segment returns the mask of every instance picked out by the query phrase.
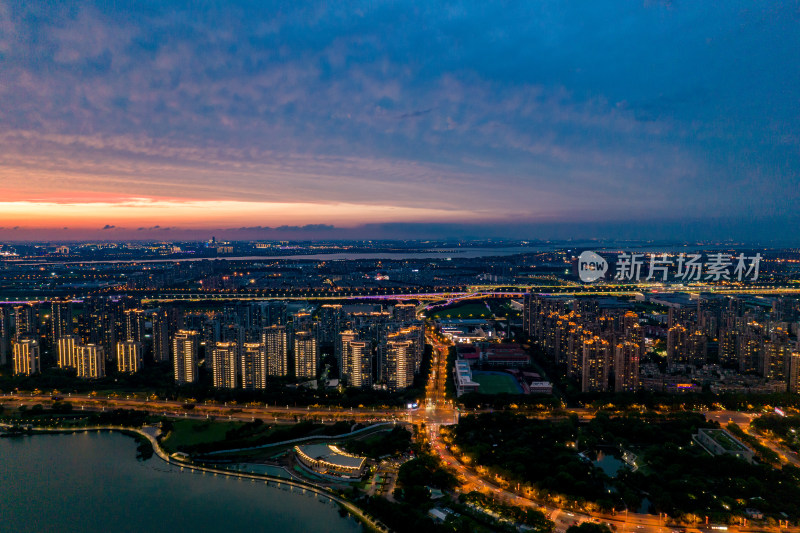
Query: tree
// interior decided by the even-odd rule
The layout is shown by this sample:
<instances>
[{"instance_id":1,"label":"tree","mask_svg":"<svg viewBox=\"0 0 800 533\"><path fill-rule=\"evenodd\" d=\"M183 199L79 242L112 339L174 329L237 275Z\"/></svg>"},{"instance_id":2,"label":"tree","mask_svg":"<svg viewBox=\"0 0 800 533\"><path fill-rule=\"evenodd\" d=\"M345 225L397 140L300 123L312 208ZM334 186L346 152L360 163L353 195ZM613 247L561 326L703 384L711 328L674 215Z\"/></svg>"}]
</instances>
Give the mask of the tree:
<instances>
[{"instance_id":1,"label":"tree","mask_svg":"<svg viewBox=\"0 0 800 533\"><path fill-rule=\"evenodd\" d=\"M583 524L570 526L566 531L566 533L611 533L611 531L606 525L589 522L584 522Z\"/></svg>"}]
</instances>

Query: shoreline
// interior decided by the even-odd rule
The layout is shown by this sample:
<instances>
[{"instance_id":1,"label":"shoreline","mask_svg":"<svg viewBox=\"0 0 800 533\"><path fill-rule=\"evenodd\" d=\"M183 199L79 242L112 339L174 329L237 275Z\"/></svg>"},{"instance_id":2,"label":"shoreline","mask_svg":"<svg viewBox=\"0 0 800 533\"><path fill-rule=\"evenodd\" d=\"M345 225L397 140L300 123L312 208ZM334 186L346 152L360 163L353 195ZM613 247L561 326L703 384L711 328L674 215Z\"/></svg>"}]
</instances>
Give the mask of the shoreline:
<instances>
[{"instance_id":1,"label":"shoreline","mask_svg":"<svg viewBox=\"0 0 800 533\"><path fill-rule=\"evenodd\" d=\"M278 488L284 485L310 491L335 503L346 510L360 522L374 531L389 533L391 529L377 519L367 514L360 508L354 504L324 487L318 486L310 482L283 478L266 474L245 473L231 470L202 466L174 459L164 451L156 437L140 428L133 428L121 426L93 426L84 428L56 428L52 429L33 427L20 434L24 436L54 434L61 434L95 432L118 432L132 437L139 436L149 441L156 456L165 462L171 465L200 472L261 481ZM11 427L6 424L0 424L0 428L5 429Z\"/></svg>"}]
</instances>

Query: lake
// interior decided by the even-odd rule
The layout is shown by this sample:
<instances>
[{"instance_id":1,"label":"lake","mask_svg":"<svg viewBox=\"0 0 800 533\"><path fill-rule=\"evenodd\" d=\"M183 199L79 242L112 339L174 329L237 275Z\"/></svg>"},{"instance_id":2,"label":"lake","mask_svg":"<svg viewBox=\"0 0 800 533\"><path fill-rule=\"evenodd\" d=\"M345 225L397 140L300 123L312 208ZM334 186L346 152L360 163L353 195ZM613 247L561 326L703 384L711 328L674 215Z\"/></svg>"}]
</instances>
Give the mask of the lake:
<instances>
[{"instance_id":1,"label":"lake","mask_svg":"<svg viewBox=\"0 0 800 533\"><path fill-rule=\"evenodd\" d=\"M17 532L50 531L87 533L159 531L199 533L203 532L240 531L296 532L319 531L338 533L363 531L360 523L351 517L341 518L336 505L309 492L283 490L266 484L232 477L195 473L168 464L156 457L143 461L136 460L136 442L123 434L103 432L54 435L41 435L17 438L0 438L0 531Z\"/></svg>"}]
</instances>

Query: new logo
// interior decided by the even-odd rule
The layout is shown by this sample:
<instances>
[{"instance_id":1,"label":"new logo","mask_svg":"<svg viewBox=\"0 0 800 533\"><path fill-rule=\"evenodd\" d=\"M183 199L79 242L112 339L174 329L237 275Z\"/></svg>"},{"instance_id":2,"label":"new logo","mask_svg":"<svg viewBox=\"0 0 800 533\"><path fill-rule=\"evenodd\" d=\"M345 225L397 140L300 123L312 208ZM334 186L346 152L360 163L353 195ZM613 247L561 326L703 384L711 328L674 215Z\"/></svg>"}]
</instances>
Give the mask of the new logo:
<instances>
[{"instance_id":1,"label":"new logo","mask_svg":"<svg viewBox=\"0 0 800 533\"><path fill-rule=\"evenodd\" d=\"M608 269L608 264L605 259L596 253L591 251L583 251L578 258L578 273L579 277L583 282L590 283L596 281L604 276Z\"/></svg>"}]
</instances>

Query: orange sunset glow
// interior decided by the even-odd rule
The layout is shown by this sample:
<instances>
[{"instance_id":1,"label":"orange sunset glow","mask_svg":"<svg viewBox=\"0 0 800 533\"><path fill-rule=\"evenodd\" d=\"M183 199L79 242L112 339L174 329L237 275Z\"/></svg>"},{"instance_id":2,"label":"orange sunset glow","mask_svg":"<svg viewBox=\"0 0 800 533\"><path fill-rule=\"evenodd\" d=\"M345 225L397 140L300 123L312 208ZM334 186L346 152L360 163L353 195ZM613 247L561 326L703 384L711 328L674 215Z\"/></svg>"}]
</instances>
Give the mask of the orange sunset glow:
<instances>
[{"instance_id":1,"label":"orange sunset glow","mask_svg":"<svg viewBox=\"0 0 800 533\"><path fill-rule=\"evenodd\" d=\"M194 200L155 200L137 198L110 202L63 203L22 201L14 202L0 202L0 218L8 225L59 228L65 226L72 228L94 228L107 225L136 227L156 221L161 225L175 225L187 228L219 228L228 225L246 224L251 225L311 224L328 223L345 226L355 223L372 223L402 220L409 221L421 219L443 221L465 219L467 212L455 210L449 211L386 205L363 205L340 203L301 203Z\"/></svg>"}]
</instances>

